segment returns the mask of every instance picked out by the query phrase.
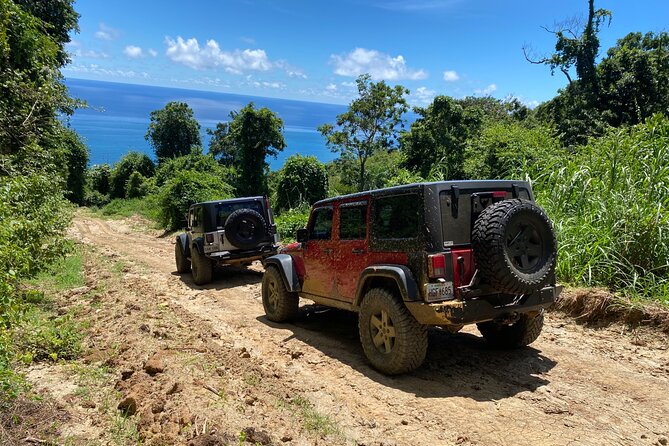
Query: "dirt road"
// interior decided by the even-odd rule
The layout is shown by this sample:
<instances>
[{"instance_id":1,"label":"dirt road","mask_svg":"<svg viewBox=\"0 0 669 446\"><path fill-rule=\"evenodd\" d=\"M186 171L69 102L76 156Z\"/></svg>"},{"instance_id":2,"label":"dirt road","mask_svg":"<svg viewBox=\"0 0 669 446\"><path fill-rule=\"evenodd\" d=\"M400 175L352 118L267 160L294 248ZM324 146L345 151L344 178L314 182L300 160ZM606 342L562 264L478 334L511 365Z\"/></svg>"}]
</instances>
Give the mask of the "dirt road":
<instances>
[{"instance_id":1,"label":"dirt road","mask_svg":"<svg viewBox=\"0 0 669 446\"><path fill-rule=\"evenodd\" d=\"M122 282L124 289L110 294L127 309L109 317L109 324L128 336L120 341L128 344L115 365L133 375L117 384L123 395L140 395L136 401L140 430L147 443L167 438L176 443L217 444L213 435L201 436L203 419L220 432L240 432L246 425L255 428L243 435L263 444L467 445L545 445L664 444L669 433L669 350L666 336L652 332L636 332L617 326L599 329L585 328L558 314L550 313L542 336L529 348L503 352L489 348L473 328L453 335L437 329L430 331L428 356L423 367L409 375L391 378L379 374L367 364L357 337L357 316L303 303L297 323L280 325L266 321L260 299L261 266L257 265L248 270L228 268L217 271L211 286L195 286L188 275L180 276L175 273L173 240L137 230L130 225L80 215L75 221L73 236L103 255L126 262ZM165 412L176 410L188 410L186 423L192 429L166 432ZM152 376L138 369L156 350L165 370ZM191 348L211 362L194 368L179 354ZM183 382L187 391L171 393L164 388ZM211 397L222 397L213 405Z\"/></svg>"}]
</instances>

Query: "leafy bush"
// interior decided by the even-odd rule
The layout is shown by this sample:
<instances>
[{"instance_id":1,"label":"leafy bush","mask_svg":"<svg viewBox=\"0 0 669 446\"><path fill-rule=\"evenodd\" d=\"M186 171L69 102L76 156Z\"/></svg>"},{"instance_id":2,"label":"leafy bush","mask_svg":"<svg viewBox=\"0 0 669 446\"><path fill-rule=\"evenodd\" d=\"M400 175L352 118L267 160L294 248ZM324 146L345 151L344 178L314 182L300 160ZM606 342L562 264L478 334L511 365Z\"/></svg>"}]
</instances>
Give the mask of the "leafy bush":
<instances>
[{"instance_id":1,"label":"leafy bush","mask_svg":"<svg viewBox=\"0 0 669 446\"><path fill-rule=\"evenodd\" d=\"M295 241L296 232L298 229L305 228L308 222L310 211L310 207L306 205L299 206L301 207L290 209L282 213L282 214L275 218L275 222L277 226L277 230L283 242L290 242Z\"/></svg>"},{"instance_id":2,"label":"leafy bush","mask_svg":"<svg viewBox=\"0 0 669 446\"><path fill-rule=\"evenodd\" d=\"M126 185L130 177L135 171L146 177L152 177L155 172L155 166L152 160L146 154L138 152L129 152L114 166L111 177L111 189L110 194L112 198L124 198L126 191Z\"/></svg>"},{"instance_id":3,"label":"leafy bush","mask_svg":"<svg viewBox=\"0 0 669 446\"><path fill-rule=\"evenodd\" d=\"M210 154L204 155L200 148L195 148L189 154L179 157L166 160L162 162L156 172L155 179L156 186L161 187L178 173L184 171L193 171L210 174L219 177L226 183L231 184L234 178L234 173L228 168L221 166Z\"/></svg>"},{"instance_id":4,"label":"leafy bush","mask_svg":"<svg viewBox=\"0 0 669 446\"><path fill-rule=\"evenodd\" d=\"M93 165L87 172L87 183L89 190L98 192L102 195L109 195L110 190L112 170L109 164Z\"/></svg>"},{"instance_id":5,"label":"leafy bush","mask_svg":"<svg viewBox=\"0 0 669 446\"><path fill-rule=\"evenodd\" d=\"M138 198L143 196L144 191L142 187L146 179L143 175L136 171L130 175L130 176L126 184L126 190L125 194L126 198Z\"/></svg>"},{"instance_id":6,"label":"leafy bush","mask_svg":"<svg viewBox=\"0 0 669 446\"><path fill-rule=\"evenodd\" d=\"M56 361L60 359L75 359L81 350L81 341L82 337L79 325L66 316L51 318L40 310L32 309L21 321L14 330L14 343L24 362L42 361L47 360Z\"/></svg>"},{"instance_id":7,"label":"leafy bush","mask_svg":"<svg viewBox=\"0 0 669 446\"><path fill-rule=\"evenodd\" d=\"M104 195L96 190L87 190L84 197L84 205L92 207L101 207L109 203L110 199L109 195Z\"/></svg>"},{"instance_id":8,"label":"leafy bush","mask_svg":"<svg viewBox=\"0 0 669 446\"><path fill-rule=\"evenodd\" d=\"M134 215L139 215L150 220L159 222L159 204L157 195L148 195L140 198L116 199L111 201L106 205L100 209L101 214L108 217L131 217Z\"/></svg>"},{"instance_id":9,"label":"leafy bush","mask_svg":"<svg viewBox=\"0 0 669 446\"><path fill-rule=\"evenodd\" d=\"M303 203L311 204L326 197L328 189L328 181L327 172L324 164L317 160L316 156L302 156L298 154L289 157L278 173L276 181L276 188L274 202L278 210L290 209Z\"/></svg>"},{"instance_id":10,"label":"leafy bush","mask_svg":"<svg viewBox=\"0 0 669 446\"><path fill-rule=\"evenodd\" d=\"M159 222L167 229L176 229L183 225L184 216L191 204L204 201L223 199L232 197L232 187L216 175L193 171L180 171L163 186L159 194Z\"/></svg>"}]
</instances>

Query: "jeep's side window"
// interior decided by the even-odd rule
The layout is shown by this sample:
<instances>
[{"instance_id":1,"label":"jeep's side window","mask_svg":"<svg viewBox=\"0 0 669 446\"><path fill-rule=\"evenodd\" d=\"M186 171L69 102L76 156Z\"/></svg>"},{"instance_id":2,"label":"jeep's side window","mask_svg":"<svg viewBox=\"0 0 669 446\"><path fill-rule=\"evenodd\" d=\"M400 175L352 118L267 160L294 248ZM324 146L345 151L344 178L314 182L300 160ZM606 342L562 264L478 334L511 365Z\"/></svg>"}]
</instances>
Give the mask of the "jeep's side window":
<instances>
[{"instance_id":1,"label":"jeep's side window","mask_svg":"<svg viewBox=\"0 0 669 446\"><path fill-rule=\"evenodd\" d=\"M394 239L413 238L418 236L421 223L420 207L422 202L418 194L408 194L402 195L378 198L375 203L374 210L374 220L373 224L375 237L383 239Z\"/></svg>"},{"instance_id":2,"label":"jeep's side window","mask_svg":"<svg viewBox=\"0 0 669 446\"><path fill-rule=\"evenodd\" d=\"M316 208L313 212L311 227L309 229L309 239L314 240L329 240L331 237L332 228L333 208L330 207Z\"/></svg>"},{"instance_id":3,"label":"jeep's side window","mask_svg":"<svg viewBox=\"0 0 669 446\"><path fill-rule=\"evenodd\" d=\"M339 236L340 240L358 240L366 238L367 203L361 203L356 205L342 206L340 208L340 217Z\"/></svg>"},{"instance_id":4,"label":"jeep's side window","mask_svg":"<svg viewBox=\"0 0 669 446\"><path fill-rule=\"evenodd\" d=\"M202 207L195 207L193 211L193 216L192 227L195 228L200 228L202 221L202 217L203 211Z\"/></svg>"}]
</instances>

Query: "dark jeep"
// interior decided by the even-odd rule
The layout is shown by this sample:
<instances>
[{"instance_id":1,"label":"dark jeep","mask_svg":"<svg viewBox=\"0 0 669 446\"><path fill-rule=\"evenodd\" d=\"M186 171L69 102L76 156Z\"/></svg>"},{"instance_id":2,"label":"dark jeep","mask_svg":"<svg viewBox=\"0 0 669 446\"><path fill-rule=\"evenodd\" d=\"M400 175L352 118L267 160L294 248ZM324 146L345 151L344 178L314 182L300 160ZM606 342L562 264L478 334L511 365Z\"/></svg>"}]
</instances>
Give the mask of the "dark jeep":
<instances>
[{"instance_id":1,"label":"dark jeep","mask_svg":"<svg viewBox=\"0 0 669 446\"><path fill-rule=\"evenodd\" d=\"M187 215L187 232L177 236L175 248L176 265L178 273L186 273L192 270L193 279L196 284L201 285L211 281L214 264L246 264L276 254L279 240L268 199L261 196L256 196L192 204Z\"/></svg>"},{"instance_id":2,"label":"dark jeep","mask_svg":"<svg viewBox=\"0 0 669 446\"><path fill-rule=\"evenodd\" d=\"M467 324L476 324L483 337L495 346L512 347L528 345L538 337L543 325L543 311L553 303L562 288L555 285L556 242L550 221L543 210L535 204L530 183L518 181L451 181L407 185L327 199L313 205L307 229L297 231L297 243L287 246L280 254L266 258L262 289L262 298L267 318L277 322L288 321L297 314L299 296L324 305L359 312L359 333L364 352L374 367L388 375L406 372L422 365L427 349L427 326L436 325L455 333Z\"/></svg>"}]
</instances>

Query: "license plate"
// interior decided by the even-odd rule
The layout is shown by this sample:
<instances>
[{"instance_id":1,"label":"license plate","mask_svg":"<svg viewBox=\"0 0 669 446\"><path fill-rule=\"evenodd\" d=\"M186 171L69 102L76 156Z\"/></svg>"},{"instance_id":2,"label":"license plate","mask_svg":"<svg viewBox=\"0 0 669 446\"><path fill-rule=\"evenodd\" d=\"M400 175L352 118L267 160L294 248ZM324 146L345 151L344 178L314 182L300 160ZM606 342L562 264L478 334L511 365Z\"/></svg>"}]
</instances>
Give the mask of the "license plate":
<instances>
[{"instance_id":1,"label":"license plate","mask_svg":"<svg viewBox=\"0 0 669 446\"><path fill-rule=\"evenodd\" d=\"M432 301L450 299L454 298L453 286L453 282L445 282L443 283L431 283L427 284L427 300Z\"/></svg>"}]
</instances>

